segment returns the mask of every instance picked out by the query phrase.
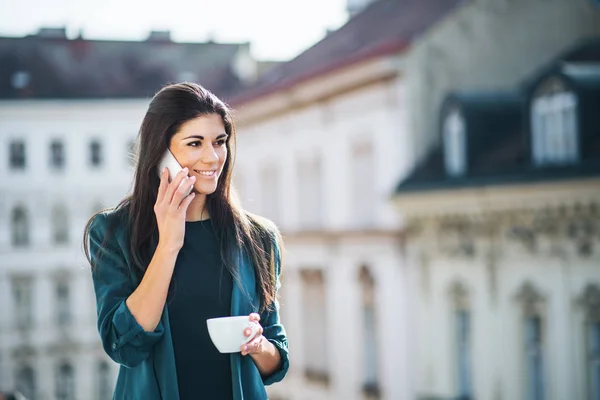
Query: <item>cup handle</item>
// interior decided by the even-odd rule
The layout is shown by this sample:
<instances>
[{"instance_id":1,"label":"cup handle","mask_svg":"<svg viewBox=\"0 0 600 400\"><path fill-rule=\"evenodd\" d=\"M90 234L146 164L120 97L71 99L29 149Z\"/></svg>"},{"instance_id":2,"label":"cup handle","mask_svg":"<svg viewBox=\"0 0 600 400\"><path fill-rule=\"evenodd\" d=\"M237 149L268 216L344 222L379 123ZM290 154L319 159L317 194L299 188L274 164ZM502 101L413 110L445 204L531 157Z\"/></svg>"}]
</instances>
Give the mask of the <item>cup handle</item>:
<instances>
[{"instance_id":1,"label":"cup handle","mask_svg":"<svg viewBox=\"0 0 600 400\"><path fill-rule=\"evenodd\" d=\"M251 339L253 339L256 334L258 331L259 324L255 322L253 322L246 326L251 328L251 333L245 341L244 343L248 343Z\"/></svg>"}]
</instances>

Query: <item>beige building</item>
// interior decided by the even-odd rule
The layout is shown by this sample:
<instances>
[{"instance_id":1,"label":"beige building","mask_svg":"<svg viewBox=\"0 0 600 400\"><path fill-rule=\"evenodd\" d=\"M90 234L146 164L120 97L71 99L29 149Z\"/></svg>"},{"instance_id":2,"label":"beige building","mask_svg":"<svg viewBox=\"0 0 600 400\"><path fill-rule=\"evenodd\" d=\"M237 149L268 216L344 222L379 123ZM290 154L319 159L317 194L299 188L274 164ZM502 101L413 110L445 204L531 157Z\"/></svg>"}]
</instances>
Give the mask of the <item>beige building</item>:
<instances>
[{"instance_id":1,"label":"beige building","mask_svg":"<svg viewBox=\"0 0 600 400\"><path fill-rule=\"evenodd\" d=\"M439 145L431 149L424 160L397 188L395 204L407 220L406 247L412 285L418 289L418 306L415 310L416 393L423 398L500 399L595 399L600 398L600 124L600 39L578 42L547 65L537 65L538 72L514 89L509 86L506 91L455 91L446 96L439 117Z\"/></svg>"},{"instance_id":2,"label":"beige building","mask_svg":"<svg viewBox=\"0 0 600 400\"><path fill-rule=\"evenodd\" d=\"M417 317L422 310L418 270L414 265L415 250L404 240L403 221L406 216L401 202L395 215L390 201L396 182L405 180L439 140L435 130L444 93L453 88L479 88L512 87L574 41L597 32L599 18L593 5L584 1L456 1L399 2L382 0L369 4L349 22L298 57L270 71L255 86L232 99L238 117L239 153L235 178L245 206L274 220L284 232L287 249L282 295L282 316L290 337L292 362L288 378L269 389L272 399L410 399L426 395L455 396L456 389L453 378L442 377L433 366L446 364L448 358L422 337L423 330ZM490 399L514 398L501 382L490 382ZM429 354L427 363L417 358ZM353 330L342 329L352 321ZM547 33L549 24L557 30ZM506 378L520 380L520 375Z\"/></svg>"}]
</instances>

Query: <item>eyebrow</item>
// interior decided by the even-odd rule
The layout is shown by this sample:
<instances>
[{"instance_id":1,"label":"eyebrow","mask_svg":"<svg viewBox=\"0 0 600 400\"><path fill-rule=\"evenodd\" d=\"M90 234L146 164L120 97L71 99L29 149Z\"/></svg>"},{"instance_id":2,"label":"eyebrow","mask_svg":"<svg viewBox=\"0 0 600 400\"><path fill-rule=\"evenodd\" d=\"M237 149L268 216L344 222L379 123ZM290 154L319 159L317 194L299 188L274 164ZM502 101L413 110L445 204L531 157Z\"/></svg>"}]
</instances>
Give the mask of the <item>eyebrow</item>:
<instances>
[{"instance_id":1,"label":"eyebrow","mask_svg":"<svg viewBox=\"0 0 600 400\"><path fill-rule=\"evenodd\" d=\"M198 135L192 135L182 139L184 140L196 138L195 139L203 140L206 139L202 136ZM218 140L222 138L226 138L229 136L226 134L221 134L214 139L217 140Z\"/></svg>"}]
</instances>

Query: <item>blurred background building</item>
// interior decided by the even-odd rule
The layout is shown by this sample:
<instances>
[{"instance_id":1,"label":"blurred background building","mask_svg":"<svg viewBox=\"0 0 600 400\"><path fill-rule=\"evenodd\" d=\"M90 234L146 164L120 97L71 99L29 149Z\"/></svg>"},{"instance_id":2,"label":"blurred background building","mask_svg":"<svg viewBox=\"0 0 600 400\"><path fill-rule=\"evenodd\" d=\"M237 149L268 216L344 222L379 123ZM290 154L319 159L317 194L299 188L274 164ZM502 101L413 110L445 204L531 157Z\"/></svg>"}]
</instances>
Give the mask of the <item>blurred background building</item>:
<instances>
[{"instance_id":1,"label":"blurred background building","mask_svg":"<svg viewBox=\"0 0 600 400\"><path fill-rule=\"evenodd\" d=\"M44 29L34 36L0 39L0 141L5 153L0 170L0 390L18 389L35 399L101 399L110 397L115 370L98 345L91 280L80 250L83 225L95 210L117 204L131 185L130 151L150 96L166 82L193 80L216 92L236 109L239 138L234 180L246 208L276 221L284 234L287 249L281 296L283 321L288 331L293 358L286 380L268 388L272 400L367 399L600 399L600 269L599 264L600 132L600 7L591 0L348 0L348 22L290 61L279 64L257 62L250 54L249 44L177 43L165 32L154 32L144 42L117 42L66 38L63 30ZM78 326L75 337L67 336L68 326Z\"/></svg>"},{"instance_id":2,"label":"blurred background building","mask_svg":"<svg viewBox=\"0 0 600 400\"><path fill-rule=\"evenodd\" d=\"M89 268L81 252L83 227L94 212L115 205L127 192L132 181L132 154L138 129L152 94L166 82L186 80L207 82L206 86L223 96L239 87L262 67L249 56L249 44L175 43L170 40L168 32L153 32L144 42L117 42L66 38L64 29L41 29L37 35L20 38L0 38L0 145L3 149L0 171L0 291L0 389L18 389L29 399L111 399L116 366L103 352L96 329L95 304Z\"/></svg>"}]
</instances>

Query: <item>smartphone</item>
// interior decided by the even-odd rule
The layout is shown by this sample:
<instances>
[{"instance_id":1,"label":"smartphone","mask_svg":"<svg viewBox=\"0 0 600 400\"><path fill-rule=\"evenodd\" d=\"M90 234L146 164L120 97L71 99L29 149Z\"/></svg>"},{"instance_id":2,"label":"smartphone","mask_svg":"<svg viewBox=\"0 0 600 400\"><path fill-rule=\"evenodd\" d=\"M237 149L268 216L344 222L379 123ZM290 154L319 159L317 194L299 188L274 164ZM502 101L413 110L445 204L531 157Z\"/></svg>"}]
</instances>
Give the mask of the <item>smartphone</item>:
<instances>
[{"instance_id":1,"label":"smartphone","mask_svg":"<svg viewBox=\"0 0 600 400\"><path fill-rule=\"evenodd\" d=\"M159 163L158 170L159 177L165 167L167 168L169 173L170 181L173 181L177 174L183 169L179 163L170 151L168 148ZM193 189L193 185L189 190L186 196L190 194Z\"/></svg>"}]
</instances>

